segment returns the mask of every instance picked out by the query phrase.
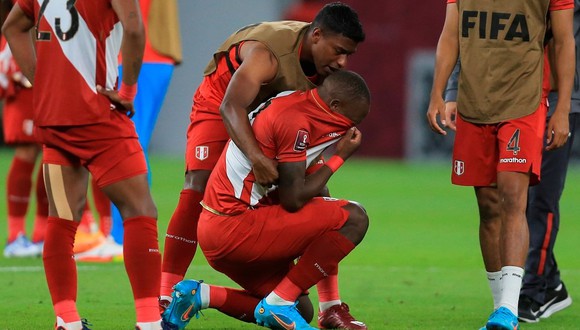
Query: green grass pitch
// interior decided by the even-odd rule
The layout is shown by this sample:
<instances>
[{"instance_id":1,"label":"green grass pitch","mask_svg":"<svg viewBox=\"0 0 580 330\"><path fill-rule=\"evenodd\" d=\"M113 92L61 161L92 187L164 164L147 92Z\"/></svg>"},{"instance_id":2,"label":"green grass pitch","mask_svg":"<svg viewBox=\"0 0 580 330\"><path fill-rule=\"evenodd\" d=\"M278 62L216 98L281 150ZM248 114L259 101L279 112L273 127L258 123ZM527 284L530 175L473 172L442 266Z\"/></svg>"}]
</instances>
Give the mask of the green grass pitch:
<instances>
[{"instance_id":1,"label":"green grass pitch","mask_svg":"<svg viewBox=\"0 0 580 330\"><path fill-rule=\"evenodd\" d=\"M479 251L477 209L472 188L451 186L449 165L437 163L410 164L390 161L356 159L347 162L331 180L329 186L333 196L357 201L363 204L369 212L371 224L365 240L340 264L341 298L350 305L353 315L366 322L370 329L477 329L483 325L493 306ZM0 329L50 329L55 321L44 276L41 259L5 259L0 256ZM122 262L104 264L78 263L78 307L82 317L88 318L94 329L133 329L134 315L129 283ZM580 261L578 257L580 228L580 166L571 166L561 207L562 221L556 251L563 278L573 299L580 299ZM178 158L164 158L155 156L150 159L153 175L153 193L159 212L159 237L162 245L167 224L176 204L183 182L183 161ZM257 329L257 326L236 321L214 310L206 310L200 319L191 321L187 329ZM537 324L522 324L521 329L578 329L580 303L576 302L571 307ZM204 280L210 284L235 285L224 276L210 269L199 250L186 277ZM0 219L6 219L5 176L13 153L4 149L0 154ZM6 224L2 221L0 236L4 241L6 235ZM313 288L311 297L316 305L316 292Z\"/></svg>"}]
</instances>

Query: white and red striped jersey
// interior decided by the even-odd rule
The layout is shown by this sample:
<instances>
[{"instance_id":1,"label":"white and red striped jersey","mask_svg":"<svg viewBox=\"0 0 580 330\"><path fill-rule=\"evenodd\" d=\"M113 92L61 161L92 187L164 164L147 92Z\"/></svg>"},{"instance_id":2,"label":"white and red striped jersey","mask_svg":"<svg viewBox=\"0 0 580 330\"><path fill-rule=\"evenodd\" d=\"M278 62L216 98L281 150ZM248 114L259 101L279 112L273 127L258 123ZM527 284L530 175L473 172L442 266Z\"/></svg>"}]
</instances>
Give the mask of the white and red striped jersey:
<instances>
[{"instance_id":1,"label":"white and red striped jersey","mask_svg":"<svg viewBox=\"0 0 580 330\"><path fill-rule=\"evenodd\" d=\"M297 162L306 161L307 167L326 150L339 140L353 124L351 120L329 109L319 96L316 89L306 91L299 91L291 93L283 93L267 101L250 114L253 132L262 150L266 156L279 162ZM205 206L223 214L234 214L269 203L266 198L269 192L274 191L276 187L267 188L256 183L249 160L237 146L230 140L210 176L206 189L203 201Z\"/></svg>"},{"instance_id":2,"label":"white and red striped jersey","mask_svg":"<svg viewBox=\"0 0 580 330\"><path fill-rule=\"evenodd\" d=\"M18 4L26 15L36 22L36 40L37 62L34 86L35 122L40 126L74 126L98 123L109 119L110 103L105 96L97 94L96 86L100 85L109 89L114 89L118 74L118 56L122 39L122 26L111 5L111 0L18 0Z\"/></svg>"}]
</instances>

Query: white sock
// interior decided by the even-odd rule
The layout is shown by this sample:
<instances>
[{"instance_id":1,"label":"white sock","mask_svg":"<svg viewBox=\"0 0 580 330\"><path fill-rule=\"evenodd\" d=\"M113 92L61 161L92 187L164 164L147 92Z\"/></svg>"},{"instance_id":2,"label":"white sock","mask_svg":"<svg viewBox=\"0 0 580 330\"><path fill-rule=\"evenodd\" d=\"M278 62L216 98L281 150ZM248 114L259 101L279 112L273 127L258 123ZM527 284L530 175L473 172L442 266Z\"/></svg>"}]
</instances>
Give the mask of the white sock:
<instances>
[{"instance_id":1,"label":"white sock","mask_svg":"<svg viewBox=\"0 0 580 330\"><path fill-rule=\"evenodd\" d=\"M331 301L323 302L319 302L319 308L321 312L326 310L333 306L342 304L341 300L333 300Z\"/></svg>"},{"instance_id":2,"label":"white sock","mask_svg":"<svg viewBox=\"0 0 580 330\"><path fill-rule=\"evenodd\" d=\"M293 305L294 303L295 302L285 300L272 291L265 299L267 304L272 305Z\"/></svg>"},{"instance_id":3,"label":"white sock","mask_svg":"<svg viewBox=\"0 0 580 330\"><path fill-rule=\"evenodd\" d=\"M137 322L136 324L136 328L140 330L156 330L161 329L161 320L154 322Z\"/></svg>"},{"instance_id":4,"label":"white sock","mask_svg":"<svg viewBox=\"0 0 580 330\"><path fill-rule=\"evenodd\" d=\"M208 308L210 301L210 287L208 284L202 283L200 285L199 291L200 289L201 303L201 309L205 309Z\"/></svg>"},{"instance_id":5,"label":"white sock","mask_svg":"<svg viewBox=\"0 0 580 330\"><path fill-rule=\"evenodd\" d=\"M518 308L519 296L524 272L523 268L515 266L503 266L502 269L502 280L501 278L502 293L500 302L500 306L508 308L514 315L518 316Z\"/></svg>"},{"instance_id":6,"label":"white sock","mask_svg":"<svg viewBox=\"0 0 580 330\"><path fill-rule=\"evenodd\" d=\"M491 291L493 300L494 311L499 308L502 291L501 280L502 273L501 271L498 271L494 272L485 272L487 273L487 277Z\"/></svg>"},{"instance_id":7,"label":"white sock","mask_svg":"<svg viewBox=\"0 0 580 330\"><path fill-rule=\"evenodd\" d=\"M65 323L63 319L59 317L57 317L57 320L56 325L59 326L63 327L64 329L71 330L82 330L83 325L81 320L73 322Z\"/></svg>"}]
</instances>

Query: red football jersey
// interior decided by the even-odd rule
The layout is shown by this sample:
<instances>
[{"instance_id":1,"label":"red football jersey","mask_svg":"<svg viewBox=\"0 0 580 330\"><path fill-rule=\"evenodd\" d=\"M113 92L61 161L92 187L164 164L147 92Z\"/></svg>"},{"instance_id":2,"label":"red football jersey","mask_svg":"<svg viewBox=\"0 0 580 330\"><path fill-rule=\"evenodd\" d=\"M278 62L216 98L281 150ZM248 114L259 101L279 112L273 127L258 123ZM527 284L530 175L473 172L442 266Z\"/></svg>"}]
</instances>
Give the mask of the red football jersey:
<instances>
[{"instance_id":1,"label":"red football jersey","mask_svg":"<svg viewBox=\"0 0 580 330\"><path fill-rule=\"evenodd\" d=\"M266 156L279 162L291 162L306 161L307 168L324 151L338 141L353 124L351 120L329 109L315 89L307 91L286 92L266 102L255 111L250 114L250 118L255 117L251 126L262 150ZM255 207L259 207L260 201L271 191L275 191L276 187L267 188L256 183L252 172L251 163L233 142L229 141L209 179L203 202L207 206L219 212L227 214L234 214Z\"/></svg>"},{"instance_id":2,"label":"red football jersey","mask_svg":"<svg viewBox=\"0 0 580 330\"><path fill-rule=\"evenodd\" d=\"M122 26L111 5L111 0L79 0L75 1L59 0L18 0L18 4L27 16L36 22L36 40L37 60L34 95L35 121L38 126L73 126L91 124L109 120L110 104L108 98L96 92L96 86L100 85L109 89L114 89L118 74L118 56L122 39Z\"/></svg>"}]
</instances>

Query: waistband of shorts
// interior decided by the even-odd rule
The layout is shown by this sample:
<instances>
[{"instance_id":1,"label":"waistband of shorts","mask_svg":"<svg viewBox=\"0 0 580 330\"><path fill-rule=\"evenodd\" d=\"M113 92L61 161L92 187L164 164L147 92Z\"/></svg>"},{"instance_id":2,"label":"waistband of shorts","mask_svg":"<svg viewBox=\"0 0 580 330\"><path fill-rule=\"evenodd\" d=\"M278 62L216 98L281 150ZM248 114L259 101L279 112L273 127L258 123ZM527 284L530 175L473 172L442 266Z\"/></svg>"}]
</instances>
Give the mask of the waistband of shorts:
<instances>
[{"instance_id":1,"label":"waistband of shorts","mask_svg":"<svg viewBox=\"0 0 580 330\"><path fill-rule=\"evenodd\" d=\"M229 217L238 215L244 212L238 212L230 214L227 214L216 210L207 205L202 201L201 200L200 204L203 208L213 214L218 216L222 216Z\"/></svg>"}]
</instances>

